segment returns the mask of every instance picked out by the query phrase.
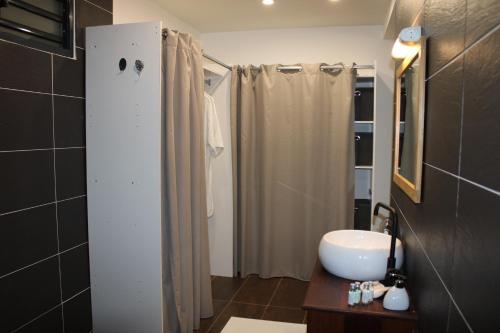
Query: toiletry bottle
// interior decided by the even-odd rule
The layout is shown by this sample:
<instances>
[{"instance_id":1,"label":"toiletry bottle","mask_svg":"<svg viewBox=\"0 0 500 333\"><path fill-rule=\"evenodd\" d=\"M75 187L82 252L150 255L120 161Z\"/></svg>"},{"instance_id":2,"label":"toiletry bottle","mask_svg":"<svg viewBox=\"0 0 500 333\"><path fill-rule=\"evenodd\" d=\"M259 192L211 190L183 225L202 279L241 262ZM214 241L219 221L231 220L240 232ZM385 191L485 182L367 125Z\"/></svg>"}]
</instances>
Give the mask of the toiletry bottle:
<instances>
[{"instance_id":1,"label":"toiletry bottle","mask_svg":"<svg viewBox=\"0 0 500 333\"><path fill-rule=\"evenodd\" d=\"M373 282L371 281L369 281L368 286L369 298L369 302L372 303L374 299L374 291Z\"/></svg>"},{"instance_id":2,"label":"toiletry bottle","mask_svg":"<svg viewBox=\"0 0 500 333\"><path fill-rule=\"evenodd\" d=\"M405 283L403 279L398 279L393 287L388 290L384 298L383 303L383 307L389 310L404 311L409 308L409 296L407 292L405 287Z\"/></svg>"},{"instance_id":3,"label":"toiletry bottle","mask_svg":"<svg viewBox=\"0 0 500 333\"><path fill-rule=\"evenodd\" d=\"M370 295L369 286L368 284L364 284L362 290L361 289L362 294L361 299L361 303L365 305L369 304L371 302L370 299Z\"/></svg>"},{"instance_id":4,"label":"toiletry bottle","mask_svg":"<svg viewBox=\"0 0 500 333\"><path fill-rule=\"evenodd\" d=\"M355 305L360 303L361 301L361 295L360 282L355 282Z\"/></svg>"},{"instance_id":5,"label":"toiletry bottle","mask_svg":"<svg viewBox=\"0 0 500 333\"><path fill-rule=\"evenodd\" d=\"M348 305L350 306L354 306L355 304L355 296L356 298L355 291L355 284L351 282L350 287L348 294Z\"/></svg>"}]
</instances>

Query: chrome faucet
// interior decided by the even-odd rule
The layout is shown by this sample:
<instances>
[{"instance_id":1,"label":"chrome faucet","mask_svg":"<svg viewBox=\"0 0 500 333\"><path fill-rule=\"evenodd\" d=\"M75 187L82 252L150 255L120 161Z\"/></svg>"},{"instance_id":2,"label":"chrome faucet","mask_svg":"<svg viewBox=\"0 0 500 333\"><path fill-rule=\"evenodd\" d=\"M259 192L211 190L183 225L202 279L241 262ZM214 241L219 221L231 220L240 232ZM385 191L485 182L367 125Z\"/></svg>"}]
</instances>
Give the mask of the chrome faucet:
<instances>
[{"instance_id":1,"label":"chrome faucet","mask_svg":"<svg viewBox=\"0 0 500 333\"><path fill-rule=\"evenodd\" d=\"M375 205L374 211L374 215L377 216L380 208L384 208L389 212L389 216L386 220L386 224L383 231L391 235L391 239L390 250L389 256L387 260L387 270L385 278L383 284L387 286L392 286L395 282L394 276L401 273L394 267L396 266L395 249L396 241L398 233L398 216L396 211L394 208L380 202Z\"/></svg>"}]
</instances>

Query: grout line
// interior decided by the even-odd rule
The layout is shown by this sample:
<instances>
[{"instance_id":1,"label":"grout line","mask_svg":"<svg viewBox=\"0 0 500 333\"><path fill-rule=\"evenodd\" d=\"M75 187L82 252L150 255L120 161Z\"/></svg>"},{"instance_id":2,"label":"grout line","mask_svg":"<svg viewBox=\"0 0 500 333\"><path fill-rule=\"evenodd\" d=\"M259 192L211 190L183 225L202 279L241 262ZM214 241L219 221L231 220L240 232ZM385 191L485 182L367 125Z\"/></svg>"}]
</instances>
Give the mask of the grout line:
<instances>
[{"instance_id":1,"label":"grout line","mask_svg":"<svg viewBox=\"0 0 500 333\"><path fill-rule=\"evenodd\" d=\"M84 149L87 147L83 146L73 146L71 147L57 147L53 149L58 150L76 149Z\"/></svg>"},{"instance_id":2,"label":"grout line","mask_svg":"<svg viewBox=\"0 0 500 333\"><path fill-rule=\"evenodd\" d=\"M400 207L395 197L391 193L391 196L396 204L396 205L404 220L415 237L423 253L443 286L449 297L455 306L460 315L471 332L473 332L473 330L456 302L453 296L447 287L431 260L418 236L412 228L410 223L407 219Z\"/></svg>"},{"instance_id":3,"label":"grout line","mask_svg":"<svg viewBox=\"0 0 500 333\"><path fill-rule=\"evenodd\" d=\"M88 196L85 194L83 195L81 195L64 199L59 200L57 201L53 201L46 203L21 209L7 212L3 213L0 214L0 216L8 215L17 213L25 211L50 205L58 203L72 200Z\"/></svg>"},{"instance_id":4,"label":"grout line","mask_svg":"<svg viewBox=\"0 0 500 333\"><path fill-rule=\"evenodd\" d=\"M463 181L480 188L484 190L492 193L498 196L500 196L500 192L496 190L492 189L480 184L452 173L445 170L441 169L426 162L424 162L424 164L434 169L442 172L459 180Z\"/></svg>"},{"instance_id":5,"label":"grout line","mask_svg":"<svg viewBox=\"0 0 500 333\"><path fill-rule=\"evenodd\" d=\"M55 117L54 94L54 57L55 56L51 55L51 89L52 123L53 128L52 129L52 141L54 149L53 152L53 166L54 188L55 208L56 228L57 248L57 252L60 253L59 225L58 207L57 200L57 184L56 161L56 152L55 148L56 144L55 133ZM59 281L60 295L60 303L63 303L62 277L61 260L60 255L57 256L58 264ZM62 333L65 333L64 310L62 307Z\"/></svg>"},{"instance_id":6,"label":"grout line","mask_svg":"<svg viewBox=\"0 0 500 333\"><path fill-rule=\"evenodd\" d=\"M55 96L61 97L72 98L81 99L85 99L85 97L75 96L70 95L58 94L47 92L36 91L21 89L4 87L0 87L0 90L4 90L18 92L26 93L30 93Z\"/></svg>"},{"instance_id":7,"label":"grout line","mask_svg":"<svg viewBox=\"0 0 500 333\"><path fill-rule=\"evenodd\" d=\"M263 307L268 307L268 305L262 304L252 303L248 302L236 301L232 301L232 303L248 305ZM269 307L274 308L278 308L290 310L295 310L302 309L299 307L293 307L274 305L269 305Z\"/></svg>"},{"instance_id":8,"label":"grout line","mask_svg":"<svg viewBox=\"0 0 500 333\"><path fill-rule=\"evenodd\" d=\"M217 321L226 310L233 301L235 297L238 293L246 284L248 280L248 276L247 276L242 284L234 293L231 298L220 312L219 315L216 316L213 321L210 325L207 330L207 332L210 332L211 329Z\"/></svg>"},{"instance_id":9,"label":"grout line","mask_svg":"<svg viewBox=\"0 0 500 333\"><path fill-rule=\"evenodd\" d=\"M283 277L280 277L280 279L277 284L277 285L272 294L268 302L265 306L263 313L260 318L260 319L264 319L263 318L270 305L276 294L279 287L280 287L282 280L283 282Z\"/></svg>"},{"instance_id":10,"label":"grout line","mask_svg":"<svg viewBox=\"0 0 500 333\"><path fill-rule=\"evenodd\" d=\"M24 152L41 151L51 151L55 148L37 148L35 149L28 149L10 150L6 150L0 151L0 153L13 153Z\"/></svg>"},{"instance_id":11,"label":"grout line","mask_svg":"<svg viewBox=\"0 0 500 333\"><path fill-rule=\"evenodd\" d=\"M22 89L10 88L4 87L0 87L0 90L16 91L17 92L31 93L47 95L53 95L49 92L43 92L27 90Z\"/></svg>"},{"instance_id":12,"label":"grout line","mask_svg":"<svg viewBox=\"0 0 500 333\"><path fill-rule=\"evenodd\" d=\"M61 304L65 304L66 303L77 297L87 291L90 290L90 287L88 287L84 289L79 292L78 292L66 300L61 303Z\"/></svg>"},{"instance_id":13,"label":"grout line","mask_svg":"<svg viewBox=\"0 0 500 333\"><path fill-rule=\"evenodd\" d=\"M464 48L464 50L451 59L450 60L450 61L440 68L426 79L425 80L426 82L430 80L452 64L462 56L464 55L474 47L481 42L497 31L500 27L500 23L498 25L490 30L477 40L467 47Z\"/></svg>"},{"instance_id":14,"label":"grout line","mask_svg":"<svg viewBox=\"0 0 500 333\"><path fill-rule=\"evenodd\" d=\"M68 95L60 94L55 94L55 93L52 95L59 97L73 98L78 99L85 99L85 97L77 96Z\"/></svg>"},{"instance_id":15,"label":"grout line","mask_svg":"<svg viewBox=\"0 0 500 333\"><path fill-rule=\"evenodd\" d=\"M64 254L75 249L88 244L88 241L81 243L77 245L62 251L58 253L59 255Z\"/></svg>"},{"instance_id":16,"label":"grout line","mask_svg":"<svg viewBox=\"0 0 500 333\"><path fill-rule=\"evenodd\" d=\"M7 212L3 213L0 214L0 218L2 216L9 215L21 212L28 210L42 207L47 206L53 204L55 204L54 200L53 202L50 202L34 206L17 210Z\"/></svg>"},{"instance_id":17,"label":"grout line","mask_svg":"<svg viewBox=\"0 0 500 333\"><path fill-rule=\"evenodd\" d=\"M11 275L23 270L31 267L43 262L51 259L61 254L63 254L79 247L88 244L88 241L87 241L65 250L61 252L58 252L45 258L39 260L35 262L17 269L13 271L0 276L0 280Z\"/></svg>"},{"instance_id":18,"label":"grout line","mask_svg":"<svg viewBox=\"0 0 500 333\"><path fill-rule=\"evenodd\" d=\"M39 315L31 320L27 322L10 332L10 333L14 333L17 332L25 327L30 324L44 316L50 312L54 310L58 307L62 305L60 304L57 305Z\"/></svg>"},{"instance_id":19,"label":"grout line","mask_svg":"<svg viewBox=\"0 0 500 333\"><path fill-rule=\"evenodd\" d=\"M92 2L88 0L83 0L86 2L89 4L90 4L108 13L113 15L113 12L110 11Z\"/></svg>"},{"instance_id":20,"label":"grout line","mask_svg":"<svg viewBox=\"0 0 500 333\"><path fill-rule=\"evenodd\" d=\"M11 275L23 270L29 268L47 260L49 260L53 258L59 254L57 253L43 259L37 261L28 265L24 266L6 274L0 276L0 280Z\"/></svg>"},{"instance_id":21,"label":"grout line","mask_svg":"<svg viewBox=\"0 0 500 333\"><path fill-rule=\"evenodd\" d=\"M47 148L43 148L29 149L9 150L4 150L0 151L0 153L15 153L24 152L43 151L51 151L55 149L55 150L74 149L84 149L87 147L83 146L72 146L70 147L65 147Z\"/></svg>"},{"instance_id":22,"label":"grout line","mask_svg":"<svg viewBox=\"0 0 500 333\"><path fill-rule=\"evenodd\" d=\"M82 198L88 196L85 194L83 195L81 195L77 196L64 199L58 200L57 203L59 203L69 201L76 199Z\"/></svg>"}]
</instances>

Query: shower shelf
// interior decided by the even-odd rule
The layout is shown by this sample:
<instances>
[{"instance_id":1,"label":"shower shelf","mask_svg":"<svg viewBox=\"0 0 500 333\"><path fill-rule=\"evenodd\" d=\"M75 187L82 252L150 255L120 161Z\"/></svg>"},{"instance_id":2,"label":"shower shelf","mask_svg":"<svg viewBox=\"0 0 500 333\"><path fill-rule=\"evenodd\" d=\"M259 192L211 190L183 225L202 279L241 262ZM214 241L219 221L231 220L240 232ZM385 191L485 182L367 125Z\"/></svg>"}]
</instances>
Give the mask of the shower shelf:
<instances>
[{"instance_id":1,"label":"shower shelf","mask_svg":"<svg viewBox=\"0 0 500 333\"><path fill-rule=\"evenodd\" d=\"M355 166L355 169L360 169L369 170L373 169L373 166L363 166L359 165L361 166Z\"/></svg>"}]
</instances>

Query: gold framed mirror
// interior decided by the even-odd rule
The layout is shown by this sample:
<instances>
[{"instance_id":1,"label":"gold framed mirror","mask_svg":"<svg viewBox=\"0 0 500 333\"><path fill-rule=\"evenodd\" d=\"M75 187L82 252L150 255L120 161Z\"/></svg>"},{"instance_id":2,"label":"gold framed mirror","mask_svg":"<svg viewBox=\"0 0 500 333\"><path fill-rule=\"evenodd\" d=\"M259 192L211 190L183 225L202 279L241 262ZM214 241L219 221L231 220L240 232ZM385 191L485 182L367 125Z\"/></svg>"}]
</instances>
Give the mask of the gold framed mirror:
<instances>
[{"instance_id":1,"label":"gold framed mirror","mask_svg":"<svg viewBox=\"0 0 500 333\"><path fill-rule=\"evenodd\" d=\"M393 181L416 203L421 203L421 195L423 160L424 138L425 106L425 38L421 38L420 42L415 47L415 52L404 59L396 71L395 104L393 175Z\"/></svg>"}]
</instances>

